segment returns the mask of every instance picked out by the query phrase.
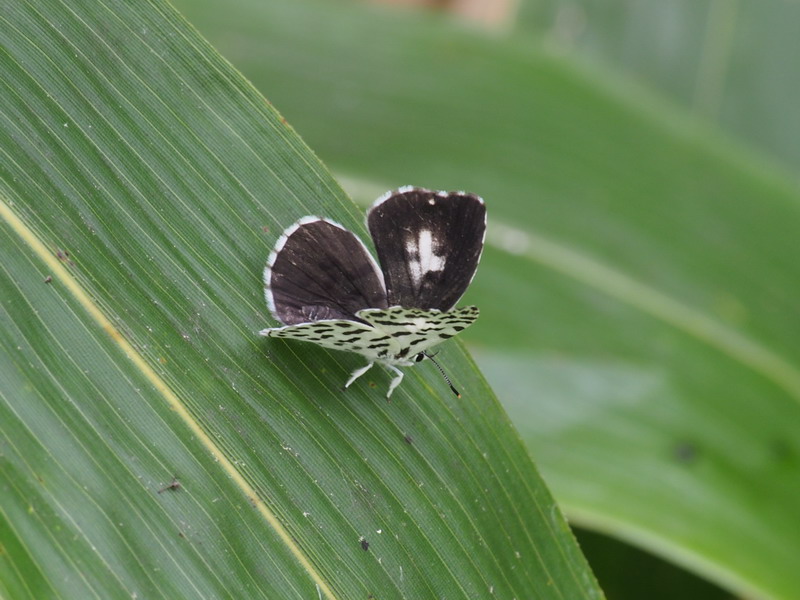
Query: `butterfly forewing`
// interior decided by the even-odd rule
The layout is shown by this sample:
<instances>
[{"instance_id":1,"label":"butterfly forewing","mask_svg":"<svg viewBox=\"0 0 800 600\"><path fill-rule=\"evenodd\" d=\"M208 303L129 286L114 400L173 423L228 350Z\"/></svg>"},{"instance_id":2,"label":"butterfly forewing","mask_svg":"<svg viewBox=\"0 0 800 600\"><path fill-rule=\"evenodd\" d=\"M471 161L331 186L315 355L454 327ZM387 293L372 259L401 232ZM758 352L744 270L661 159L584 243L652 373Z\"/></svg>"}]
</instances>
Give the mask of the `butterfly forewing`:
<instances>
[{"instance_id":1,"label":"butterfly forewing","mask_svg":"<svg viewBox=\"0 0 800 600\"><path fill-rule=\"evenodd\" d=\"M453 307L466 290L473 277L481 255L486 225L486 210L483 202L478 196L459 192L435 192L419 188L403 188L376 201L367 215L367 224L377 251L387 290L388 304L411 308L448 310Z\"/></svg>"},{"instance_id":2,"label":"butterfly forewing","mask_svg":"<svg viewBox=\"0 0 800 600\"><path fill-rule=\"evenodd\" d=\"M286 230L271 255L264 273L267 302L274 316L286 325L336 319L357 320L356 313L365 308L387 308L386 294L382 275L370 253L356 236L335 223L314 217L305 217Z\"/></svg>"}]
</instances>

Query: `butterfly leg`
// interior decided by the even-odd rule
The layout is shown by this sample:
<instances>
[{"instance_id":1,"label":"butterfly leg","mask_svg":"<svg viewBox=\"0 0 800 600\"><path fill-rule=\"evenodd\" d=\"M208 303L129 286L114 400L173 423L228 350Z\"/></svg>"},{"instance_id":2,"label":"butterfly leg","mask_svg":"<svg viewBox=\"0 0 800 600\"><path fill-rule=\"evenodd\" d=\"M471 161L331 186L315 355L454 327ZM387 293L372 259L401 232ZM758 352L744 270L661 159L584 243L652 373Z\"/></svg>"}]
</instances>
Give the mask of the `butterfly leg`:
<instances>
[{"instance_id":1,"label":"butterfly leg","mask_svg":"<svg viewBox=\"0 0 800 600\"><path fill-rule=\"evenodd\" d=\"M401 382L404 376L404 374L401 370L396 367L392 365L386 365L388 369L392 370L396 375L396 376L391 382L388 389L386 397L389 398L394 390Z\"/></svg>"},{"instance_id":2,"label":"butterfly leg","mask_svg":"<svg viewBox=\"0 0 800 600\"><path fill-rule=\"evenodd\" d=\"M361 368L354 370L344 387L345 388L349 387L354 381L368 371L374 364L374 362L370 362L365 366Z\"/></svg>"}]
</instances>

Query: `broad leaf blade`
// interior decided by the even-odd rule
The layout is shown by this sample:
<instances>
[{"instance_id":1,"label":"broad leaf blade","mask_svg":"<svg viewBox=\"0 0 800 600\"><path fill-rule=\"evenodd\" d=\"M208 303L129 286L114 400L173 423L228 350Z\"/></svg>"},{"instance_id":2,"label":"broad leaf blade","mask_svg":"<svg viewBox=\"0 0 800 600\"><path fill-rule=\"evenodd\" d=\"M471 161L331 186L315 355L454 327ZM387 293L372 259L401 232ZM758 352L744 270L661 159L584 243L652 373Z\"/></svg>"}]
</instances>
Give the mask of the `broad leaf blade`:
<instances>
[{"instance_id":1,"label":"broad leaf blade","mask_svg":"<svg viewBox=\"0 0 800 600\"><path fill-rule=\"evenodd\" d=\"M131 364L131 356L107 334L115 331L112 324L99 322L66 268L39 246L34 238L24 239L25 228L3 203L3 292L2 431L3 438L2 487L3 555L1 586L4 597L183 597L200 596L237 597L237 592L298 598L314 590L314 582L271 528L264 528L262 520L235 485L179 419L167 409L153 378ZM244 550L249 548L271 559L271 577L257 578L259 563ZM174 474L181 487L169 489ZM243 578L232 587L230 575Z\"/></svg>"},{"instance_id":2,"label":"broad leaf blade","mask_svg":"<svg viewBox=\"0 0 800 600\"><path fill-rule=\"evenodd\" d=\"M3 188L2 333L2 462L3 594L12 597L427 597L596 597L600 594L571 536L509 422L458 342L444 347L441 358L466 394L456 400L432 368L412 370L389 404L382 397L389 378L379 371L343 394L339 388L360 359L311 346L262 340L256 333L271 322L263 299L261 273L266 256L283 228L304 214L328 215L363 235L362 215L283 120L168 7L159 2L130 4L19 2L3 14L5 102L2 107Z\"/></svg>"},{"instance_id":3,"label":"broad leaf blade","mask_svg":"<svg viewBox=\"0 0 800 600\"><path fill-rule=\"evenodd\" d=\"M794 324L798 280L796 225L800 203L795 187L773 169L625 81L593 75L522 40L483 37L430 19L313 3L271 3L240 16L209 2L185 10L256 83L279 83L272 98L335 167L353 176L359 194L365 180L470 190L485 196L494 228L480 272L465 300L480 305L483 318L466 334L563 502L585 523L643 545L740 592L759 597L791 597L799 583L794 558L800 551L800 531L797 525L800 411L797 363L800 350ZM325 70L315 68L314 57L325 57ZM313 98L302 94L310 85L319 92Z\"/></svg>"}]
</instances>

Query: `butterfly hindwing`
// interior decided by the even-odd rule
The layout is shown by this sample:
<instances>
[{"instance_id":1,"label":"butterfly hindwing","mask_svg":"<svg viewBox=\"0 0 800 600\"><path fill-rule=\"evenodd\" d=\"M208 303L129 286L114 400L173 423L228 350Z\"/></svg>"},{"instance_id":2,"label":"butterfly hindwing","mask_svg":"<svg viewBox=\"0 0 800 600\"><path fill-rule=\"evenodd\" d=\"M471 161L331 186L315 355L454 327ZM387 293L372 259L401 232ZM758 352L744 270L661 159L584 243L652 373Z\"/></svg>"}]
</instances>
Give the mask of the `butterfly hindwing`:
<instances>
[{"instance_id":1,"label":"butterfly hindwing","mask_svg":"<svg viewBox=\"0 0 800 600\"><path fill-rule=\"evenodd\" d=\"M458 334L477 319L479 312L477 307L470 306L447 312L436 310L407 309L398 306L385 309L363 309L356 314L365 323L347 320L325 320L262 330L261 334L270 337L312 342L325 348L354 352L388 364L408 362L414 356Z\"/></svg>"},{"instance_id":2,"label":"butterfly hindwing","mask_svg":"<svg viewBox=\"0 0 800 600\"><path fill-rule=\"evenodd\" d=\"M367 224L377 251L386 286L389 305L397 305L408 308L436 309L446 311L453 307L466 290L474 275L481 255L486 227L486 210L482 199L476 195L459 192L436 192L420 188L402 188L377 200L368 212Z\"/></svg>"},{"instance_id":3,"label":"butterfly hindwing","mask_svg":"<svg viewBox=\"0 0 800 600\"><path fill-rule=\"evenodd\" d=\"M389 359L398 362L407 361L417 354L426 350L458 334L478 319L479 309L473 305L447 312L436 310L411 309L396 306L384 310L376 309L366 309L358 312L358 317L370 324L376 330L388 336L391 342L389 348Z\"/></svg>"},{"instance_id":4,"label":"butterfly hindwing","mask_svg":"<svg viewBox=\"0 0 800 600\"><path fill-rule=\"evenodd\" d=\"M392 346L392 340L386 333L368 324L347 320L325 320L262 330L261 335L272 337L312 342L323 347L330 349L354 352L367 356L375 360L387 356Z\"/></svg>"},{"instance_id":5,"label":"butterfly hindwing","mask_svg":"<svg viewBox=\"0 0 800 600\"><path fill-rule=\"evenodd\" d=\"M361 309L387 306L386 293L381 271L364 245L355 235L333 222L315 217L305 217L287 229L279 240L268 261L264 274L266 300L273 315L287 325L334 319L357 320L356 313Z\"/></svg>"}]
</instances>

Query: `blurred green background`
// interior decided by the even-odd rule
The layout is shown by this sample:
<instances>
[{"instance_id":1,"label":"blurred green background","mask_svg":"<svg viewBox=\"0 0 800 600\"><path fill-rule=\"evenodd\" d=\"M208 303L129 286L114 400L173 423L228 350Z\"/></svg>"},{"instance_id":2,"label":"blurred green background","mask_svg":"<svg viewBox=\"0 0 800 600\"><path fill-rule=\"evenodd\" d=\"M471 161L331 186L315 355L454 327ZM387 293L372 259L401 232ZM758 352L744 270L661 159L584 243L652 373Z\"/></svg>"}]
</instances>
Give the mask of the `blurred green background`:
<instances>
[{"instance_id":1,"label":"blurred green background","mask_svg":"<svg viewBox=\"0 0 800 600\"><path fill-rule=\"evenodd\" d=\"M800 444L800 340L797 307L800 201L794 169L800 159L800 117L795 107L799 78L794 63L799 4L777 0L749 4L730 0L624 1L414 2L412 6L383 6L356 2L176 0L176 7L269 99L336 175L356 201L365 204L387 189L407 184L479 192L488 202L491 227L481 268L464 301L479 304L483 317L464 337L573 524L610 536L578 532L582 545L609 598L791 598L800 585L796 564L800 551Z\"/></svg>"}]
</instances>

